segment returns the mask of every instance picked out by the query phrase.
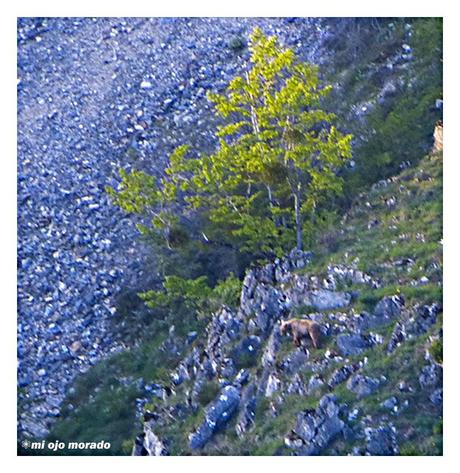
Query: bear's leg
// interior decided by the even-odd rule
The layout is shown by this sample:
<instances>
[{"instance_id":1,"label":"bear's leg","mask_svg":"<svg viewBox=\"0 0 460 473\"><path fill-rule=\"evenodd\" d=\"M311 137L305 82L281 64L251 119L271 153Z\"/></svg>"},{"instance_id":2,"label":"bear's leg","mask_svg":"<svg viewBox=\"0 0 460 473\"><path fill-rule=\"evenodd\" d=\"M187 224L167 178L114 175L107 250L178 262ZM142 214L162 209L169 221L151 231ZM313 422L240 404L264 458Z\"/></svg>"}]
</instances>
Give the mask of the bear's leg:
<instances>
[{"instance_id":1,"label":"bear's leg","mask_svg":"<svg viewBox=\"0 0 460 473\"><path fill-rule=\"evenodd\" d=\"M300 336L299 348L302 348L305 354L308 354L308 345L305 336L301 337Z\"/></svg>"},{"instance_id":2,"label":"bear's leg","mask_svg":"<svg viewBox=\"0 0 460 473\"><path fill-rule=\"evenodd\" d=\"M310 337L313 343L314 348L317 349L318 349L318 334L314 331L310 331L312 332L309 332Z\"/></svg>"}]
</instances>

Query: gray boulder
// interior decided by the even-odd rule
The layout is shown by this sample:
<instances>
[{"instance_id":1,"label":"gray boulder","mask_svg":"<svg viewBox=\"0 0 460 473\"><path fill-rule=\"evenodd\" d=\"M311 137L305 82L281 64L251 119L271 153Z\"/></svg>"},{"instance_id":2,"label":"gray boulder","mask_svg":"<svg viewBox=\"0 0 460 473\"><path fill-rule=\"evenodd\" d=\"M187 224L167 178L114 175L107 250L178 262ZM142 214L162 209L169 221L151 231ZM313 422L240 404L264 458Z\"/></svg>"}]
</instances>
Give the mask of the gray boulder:
<instances>
[{"instance_id":1,"label":"gray boulder","mask_svg":"<svg viewBox=\"0 0 460 473\"><path fill-rule=\"evenodd\" d=\"M248 326L251 331L259 331L266 335L271 328L275 320L284 308L284 304L282 300L282 294L278 289L274 287L276 283L276 274L280 265L279 261L259 268L254 268L247 272L243 282L243 286L240 301L240 312L243 317L250 317L251 319Z\"/></svg>"},{"instance_id":2,"label":"gray boulder","mask_svg":"<svg viewBox=\"0 0 460 473\"><path fill-rule=\"evenodd\" d=\"M438 314L440 313L441 309L440 305L436 303L429 305L415 306L413 311L407 313L403 320L397 323L389 341L387 352L392 352L402 343L407 339L426 333L431 326L436 322Z\"/></svg>"},{"instance_id":3,"label":"gray boulder","mask_svg":"<svg viewBox=\"0 0 460 473\"><path fill-rule=\"evenodd\" d=\"M436 406L442 405L443 399L443 390L442 388L438 388L437 390L436 388L430 396L430 401Z\"/></svg>"},{"instance_id":4,"label":"gray boulder","mask_svg":"<svg viewBox=\"0 0 460 473\"><path fill-rule=\"evenodd\" d=\"M241 296L241 305L243 305L245 301L253 298L255 289L257 281L254 269L253 271L248 271L243 281Z\"/></svg>"},{"instance_id":5,"label":"gray boulder","mask_svg":"<svg viewBox=\"0 0 460 473\"><path fill-rule=\"evenodd\" d=\"M429 328L437 321L437 316L441 310L440 304L434 303L430 305L415 306L415 314L407 321L406 325L406 329L409 335L418 336L428 331Z\"/></svg>"},{"instance_id":6,"label":"gray boulder","mask_svg":"<svg viewBox=\"0 0 460 473\"><path fill-rule=\"evenodd\" d=\"M379 386L380 382L377 378L373 378L365 376L360 374L356 374L349 379L347 383L347 388L351 391L356 394L359 399L360 399L373 393Z\"/></svg>"},{"instance_id":7,"label":"gray boulder","mask_svg":"<svg viewBox=\"0 0 460 473\"><path fill-rule=\"evenodd\" d=\"M287 394L291 394L306 395L307 393L307 389L304 382L303 382L298 373L296 373L293 378L292 380L287 387L286 392L287 390Z\"/></svg>"},{"instance_id":8,"label":"gray boulder","mask_svg":"<svg viewBox=\"0 0 460 473\"><path fill-rule=\"evenodd\" d=\"M351 300L351 293L334 291L320 288L319 278L290 273L290 277L285 277L283 284L281 284L285 298L284 303L285 308L288 309L304 305L310 306L317 310L331 310L341 308L348 306Z\"/></svg>"},{"instance_id":9,"label":"gray boulder","mask_svg":"<svg viewBox=\"0 0 460 473\"><path fill-rule=\"evenodd\" d=\"M308 384L308 392L310 393L314 391L324 385L324 381L322 377L320 375L316 374L310 377Z\"/></svg>"},{"instance_id":10,"label":"gray boulder","mask_svg":"<svg viewBox=\"0 0 460 473\"><path fill-rule=\"evenodd\" d=\"M225 357L225 350L230 342L237 339L240 334L242 323L234 313L228 307L223 306L218 312L214 314L210 323L207 328L208 334L205 352L207 360L202 364L211 379L214 375L217 367Z\"/></svg>"},{"instance_id":11,"label":"gray boulder","mask_svg":"<svg viewBox=\"0 0 460 473\"><path fill-rule=\"evenodd\" d=\"M274 325L276 319L278 319L284 308L284 304L282 300L282 295L280 291L272 286L259 284L256 289L253 303L251 305L251 312L255 313L253 320L256 329L260 330L263 334L268 335L268 333Z\"/></svg>"},{"instance_id":12,"label":"gray boulder","mask_svg":"<svg viewBox=\"0 0 460 473\"><path fill-rule=\"evenodd\" d=\"M362 362L346 365L345 365L335 370L331 375L327 383L329 388L333 388L346 380L355 372L362 366Z\"/></svg>"},{"instance_id":13,"label":"gray boulder","mask_svg":"<svg viewBox=\"0 0 460 473\"><path fill-rule=\"evenodd\" d=\"M381 406L387 409L392 410L398 405L398 401L396 397L394 396L391 397L385 400L381 403Z\"/></svg>"},{"instance_id":14,"label":"gray boulder","mask_svg":"<svg viewBox=\"0 0 460 473\"><path fill-rule=\"evenodd\" d=\"M396 439L396 433L395 428L391 425L384 426L380 426L376 428L369 428L365 429L367 454L382 456L397 455L399 452L398 445Z\"/></svg>"},{"instance_id":15,"label":"gray boulder","mask_svg":"<svg viewBox=\"0 0 460 473\"><path fill-rule=\"evenodd\" d=\"M258 400L257 395L257 390L255 382L250 382L247 386L242 392L240 404L241 406L236 425L235 429L238 436L241 437L254 425L256 409Z\"/></svg>"},{"instance_id":16,"label":"gray boulder","mask_svg":"<svg viewBox=\"0 0 460 473\"><path fill-rule=\"evenodd\" d=\"M337 345L339 350L342 355L355 355L360 353L369 347L369 344L366 338L360 335L356 334L341 334L337 336Z\"/></svg>"},{"instance_id":17,"label":"gray boulder","mask_svg":"<svg viewBox=\"0 0 460 473\"><path fill-rule=\"evenodd\" d=\"M296 427L294 432L302 441L302 445L296 444L296 447L300 446L298 453L302 455L317 455L329 444L332 439L342 431L345 425L343 421L338 417L339 409L336 396L332 394L327 394L321 398L318 409L311 409L300 412L297 417Z\"/></svg>"},{"instance_id":18,"label":"gray boulder","mask_svg":"<svg viewBox=\"0 0 460 473\"><path fill-rule=\"evenodd\" d=\"M281 369L288 374L292 374L295 373L301 369L307 361L309 357L309 352L305 350L300 349L296 349L291 353L284 358L281 363Z\"/></svg>"},{"instance_id":19,"label":"gray boulder","mask_svg":"<svg viewBox=\"0 0 460 473\"><path fill-rule=\"evenodd\" d=\"M321 289L311 292L309 299L310 299L310 305L314 307L317 310L333 310L341 308L348 306L351 300L351 295L346 292L338 292Z\"/></svg>"},{"instance_id":20,"label":"gray boulder","mask_svg":"<svg viewBox=\"0 0 460 473\"><path fill-rule=\"evenodd\" d=\"M214 314L209 328L208 347L213 340L213 339L219 337L224 337L226 341L231 340L235 340L239 335L242 323L228 307L223 306L220 311Z\"/></svg>"},{"instance_id":21,"label":"gray boulder","mask_svg":"<svg viewBox=\"0 0 460 473\"><path fill-rule=\"evenodd\" d=\"M276 325L270 336L267 342L266 347L263 353L262 358L262 366L265 368L274 366L276 361L276 355L279 349L280 345L280 335L278 327Z\"/></svg>"},{"instance_id":22,"label":"gray boulder","mask_svg":"<svg viewBox=\"0 0 460 473\"><path fill-rule=\"evenodd\" d=\"M384 323L400 316L402 309L404 306L404 298L400 295L394 295L385 297L378 302L374 310L374 315L377 319L378 322Z\"/></svg>"},{"instance_id":23,"label":"gray boulder","mask_svg":"<svg viewBox=\"0 0 460 473\"><path fill-rule=\"evenodd\" d=\"M387 347L387 352L390 353L392 352L407 339L407 335L405 325L399 322L398 321L394 329L390 338L390 340Z\"/></svg>"},{"instance_id":24,"label":"gray boulder","mask_svg":"<svg viewBox=\"0 0 460 473\"><path fill-rule=\"evenodd\" d=\"M305 251L300 250L296 248L294 248L289 254L289 261L291 265L292 268L302 268L309 264L313 255L311 252Z\"/></svg>"},{"instance_id":25,"label":"gray boulder","mask_svg":"<svg viewBox=\"0 0 460 473\"><path fill-rule=\"evenodd\" d=\"M367 285L371 287L378 287L379 282L374 280L370 275L364 273L360 270L342 265L329 265L327 272L327 278L325 282L327 286L335 290L337 286L337 282L339 282L352 285L352 284L356 284Z\"/></svg>"},{"instance_id":26,"label":"gray boulder","mask_svg":"<svg viewBox=\"0 0 460 473\"><path fill-rule=\"evenodd\" d=\"M436 386L442 381L442 368L438 365L433 363L422 368L421 373L419 377L420 386L425 389Z\"/></svg>"},{"instance_id":27,"label":"gray boulder","mask_svg":"<svg viewBox=\"0 0 460 473\"><path fill-rule=\"evenodd\" d=\"M224 388L218 398L205 410L205 419L195 432L191 433L189 436L189 447L194 450L202 448L210 440L214 433L224 426L237 410L240 400L240 392L236 387L229 385Z\"/></svg>"},{"instance_id":28,"label":"gray boulder","mask_svg":"<svg viewBox=\"0 0 460 473\"><path fill-rule=\"evenodd\" d=\"M144 443L144 447L146 450L149 456L163 456L167 455L167 450L164 444L160 439L151 429L147 424L144 429L145 433Z\"/></svg>"},{"instance_id":29,"label":"gray boulder","mask_svg":"<svg viewBox=\"0 0 460 473\"><path fill-rule=\"evenodd\" d=\"M268 377L265 389L265 395L266 397L270 397L276 392L280 390L281 386L281 381L278 376L274 373L270 373Z\"/></svg>"},{"instance_id":30,"label":"gray boulder","mask_svg":"<svg viewBox=\"0 0 460 473\"><path fill-rule=\"evenodd\" d=\"M132 456L165 456L169 454L164 444L156 434L152 430L149 422L144 423L144 431L136 437L132 453Z\"/></svg>"}]
</instances>

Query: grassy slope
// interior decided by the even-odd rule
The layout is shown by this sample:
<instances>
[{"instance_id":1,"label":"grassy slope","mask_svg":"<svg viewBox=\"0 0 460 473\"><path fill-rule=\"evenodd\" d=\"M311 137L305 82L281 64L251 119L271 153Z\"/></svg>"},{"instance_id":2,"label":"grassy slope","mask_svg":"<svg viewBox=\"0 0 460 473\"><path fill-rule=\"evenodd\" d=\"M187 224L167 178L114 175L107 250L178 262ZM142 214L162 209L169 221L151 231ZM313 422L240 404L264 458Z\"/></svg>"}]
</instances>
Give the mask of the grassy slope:
<instances>
[{"instance_id":1,"label":"grassy slope","mask_svg":"<svg viewBox=\"0 0 460 473\"><path fill-rule=\"evenodd\" d=\"M308 274L317 275L324 272L328 264L337 263L356 264L363 271L381 279L384 284L382 288L363 290L359 288L360 293L353 310L371 309L382 296L401 292L406 297L406 304L442 302L442 157L438 155L424 158L416 168L406 170L385 186L379 186L359 199L358 203L342 221L341 230L333 229L323 238L323 242L315 248L316 260L305 269ZM392 326L377 330L386 338L384 344L352 359L362 359L366 355L369 361L362 372L374 377L387 376L387 382L372 395L358 402L342 382L334 391L340 401L358 408L367 415L382 419L388 418L396 427L400 435L401 454L442 454L442 418L439 410L433 407L426 394L420 390L418 378L426 350L431 348L430 336L438 333L442 325L442 315L427 334L406 342L389 356L384 351L392 331ZM241 453L273 455L279 453L286 453L280 433L287 433L294 425L295 412L314 406L327 389L319 389L313 397L292 396L280 408L280 414L274 418L261 415L256 429L236 447ZM397 397L401 406L407 398L409 405L399 416L389 415L387 410L379 404L393 395ZM338 439L328 452L348 453L352 445ZM415 389L415 393L400 393L396 386L400 380L405 380ZM416 262L410 267L398 267L393 264L403 258L411 258ZM396 197L397 204L390 209L384 202L391 197ZM412 285L413 281L419 281L422 276L428 277L429 283ZM379 220L379 225L368 228L370 220ZM328 345L332 348L335 341L329 340ZM320 357L326 347L314 356Z\"/></svg>"},{"instance_id":2,"label":"grassy slope","mask_svg":"<svg viewBox=\"0 0 460 473\"><path fill-rule=\"evenodd\" d=\"M441 301L442 297L442 160L441 156L430 156L422 160L417 167L407 169L391 182L375 188L368 194L360 196L357 203L339 225L330 229L313 250L316 258L306 270L308 274L321 275L330 263L356 264L363 271L383 280L383 287L375 290L358 288L360 294L354 305L353 310L371 309L382 296L403 292L408 303ZM159 349L164 336L159 334L155 339L128 352L118 354L102 362L77 379L73 392L69 394L61 417L49 437L65 441L93 441L103 439L112 443L111 454L129 454L134 436L140 425L135 419L135 399L145 394L136 386L136 380L142 377L145 382L166 380L168 372L177 360L165 356ZM340 400L379 420L388 416L405 439L401 444L401 454L439 454L442 450L442 421L437 410L431 407L426 394L420 391L417 379L426 349L430 347L429 336L440 330L440 321L427 334L406 343L387 356L381 347L373 349L355 359L369 358L365 371L374 376L385 375L389 380L372 395L358 402L342 383L334 390ZM278 416L272 417L269 412L270 400L264 400L257 408L255 428L242 439L237 438L233 427L235 420L206 447L202 453L212 455L269 455L290 453L283 445L283 438L294 426L296 413L303 409L315 407L319 398L326 392L325 388L308 397L293 395L278 407ZM204 413L200 412L163 426L160 435L171 440L171 454L189 454L187 436L200 422ZM407 397L410 403L406 411L398 416L387 414L380 406L380 402L394 394L401 404ZM350 451L352 444L342 440L335 441L328 452L342 454ZM396 391L397 381L404 379L416 388L415 393L404 394ZM186 382L169 402L179 403L187 386ZM320 359L326 349L334 346L335 341L331 338L322 350L314 353L314 358ZM416 262L409 266L395 266L394 262L403 258L410 258ZM291 343L285 341L279 354L280 359L292 350ZM392 327L384 327L378 331L388 340ZM423 276L428 276L429 282L422 285L412 285ZM383 199L396 198L396 205L389 208ZM368 229L369 221L378 220L378 224ZM203 393L203 406L208 402L208 396ZM303 373L307 382L311 373ZM214 391L216 386L208 386L209 391ZM123 377L132 381L123 383ZM256 365L250 371L258 370Z\"/></svg>"},{"instance_id":3,"label":"grassy slope","mask_svg":"<svg viewBox=\"0 0 460 473\"><path fill-rule=\"evenodd\" d=\"M424 158L417 167L406 170L386 185L377 186L369 193L360 197L358 202L344 219L339 227L332 227L315 249L316 259L305 271L310 275L322 275L330 263L356 264L362 270L384 282L380 289L364 289L356 286L360 294L350 311L371 310L384 295L405 294L406 304L442 302L442 162L440 155ZM395 324L373 330L386 338L383 344L357 356L347 358L352 362L368 357L368 362L362 373L374 377L384 376L388 379L374 394L358 401L342 382L333 391L341 402L361 411L356 423L364 416L370 416L368 425L375 426L380 422L391 421L397 430L402 455L434 455L442 453L442 412L431 404L426 393L421 390L418 380L426 350L431 348L430 337L438 333L442 323L442 315L428 333L406 342L389 355L384 351ZM292 453L284 445L284 436L294 427L296 414L303 409L316 407L319 399L329 390L324 386L309 396L290 395L277 407L278 415L274 418L270 412L271 399L264 399L256 409L256 427L239 440L234 429L235 419L198 454L209 455L271 455ZM176 455L193 454L187 447L187 435L200 424L202 413L162 426L157 433L163 438L168 438L172 445L171 453ZM379 404L392 396L396 396L401 406L407 399L410 403L400 415L393 415ZM328 449L328 454L348 454L355 443L338 438ZM320 361L327 349L334 348L335 340L330 336L322 350L312 352L313 359ZM278 354L278 362L292 351L292 343L285 340ZM396 386L403 379L415 389L413 393L401 393ZM395 261L410 257L415 263L408 267L395 266ZM325 380L342 362L321 373ZM389 208L384 201L392 197L396 197L396 205ZM422 276L428 277L430 282L423 284L418 283ZM310 371L301 374L307 383L311 375ZM370 220L379 220L378 225L368 228ZM281 381L289 381L285 374ZM251 371L256 372L258 367L252 367Z\"/></svg>"}]
</instances>

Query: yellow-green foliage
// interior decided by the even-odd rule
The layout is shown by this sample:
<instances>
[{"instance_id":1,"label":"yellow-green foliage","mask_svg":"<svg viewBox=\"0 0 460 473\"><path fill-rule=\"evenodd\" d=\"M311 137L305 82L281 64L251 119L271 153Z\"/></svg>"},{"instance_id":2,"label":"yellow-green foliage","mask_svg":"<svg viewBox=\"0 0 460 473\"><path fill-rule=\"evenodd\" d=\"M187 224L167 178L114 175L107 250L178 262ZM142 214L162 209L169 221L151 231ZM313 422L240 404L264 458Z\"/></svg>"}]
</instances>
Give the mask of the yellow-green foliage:
<instances>
[{"instance_id":1,"label":"yellow-green foliage","mask_svg":"<svg viewBox=\"0 0 460 473\"><path fill-rule=\"evenodd\" d=\"M320 84L318 67L298 60L291 49L281 47L276 37L266 37L261 30L256 28L250 38L251 57L246 73L233 79L223 94L208 93L208 98L215 104L215 114L226 122L214 131L219 143L216 152L210 155L193 157L186 145L180 146L171 156L163 178L156 181L153 177L139 171L121 172L122 182L120 191L109 190L114 202L125 210L150 216L152 227L161 233L170 247L170 231L179 222L181 213L192 212L205 213L210 223L221 228L221 235L244 251L281 255L294 246L302 247L304 225L311 221L319 204L333 195L341 193L342 181L336 173L351 157L351 135L342 135L332 123L335 116L320 109L320 100L330 92L331 87ZM142 233L148 233L148 227L138 226Z\"/></svg>"},{"instance_id":2,"label":"yellow-green foliage","mask_svg":"<svg viewBox=\"0 0 460 473\"><path fill-rule=\"evenodd\" d=\"M432 355L437 362L441 364L443 363L443 343L441 339L438 339L433 342L431 346L430 351Z\"/></svg>"}]
</instances>

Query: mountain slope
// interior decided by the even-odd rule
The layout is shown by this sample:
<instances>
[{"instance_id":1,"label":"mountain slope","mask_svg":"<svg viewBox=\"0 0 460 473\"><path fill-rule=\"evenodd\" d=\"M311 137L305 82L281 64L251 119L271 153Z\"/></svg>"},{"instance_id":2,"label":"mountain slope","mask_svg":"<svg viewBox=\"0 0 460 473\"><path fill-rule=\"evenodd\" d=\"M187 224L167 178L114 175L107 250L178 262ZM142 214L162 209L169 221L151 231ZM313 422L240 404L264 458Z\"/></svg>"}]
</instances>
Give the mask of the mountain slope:
<instances>
[{"instance_id":1,"label":"mountain slope","mask_svg":"<svg viewBox=\"0 0 460 473\"><path fill-rule=\"evenodd\" d=\"M314 454L419 454L436 455L442 453L442 246L441 211L442 207L441 156L437 154L423 159L417 167L404 169L400 175L377 183L367 195L361 195L359 201L337 226L326 233L313 253L293 253L285 259L248 271L244 281L240 307L236 309L225 307L213 317L204 335L192 343L187 354L171 374L172 384L145 407L143 433L136 438L135 454L265 455ZM297 349L288 337L281 337L277 322L294 315L313 319L321 324L323 332L320 350L308 345ZM172 334L162 349L175 349L182 342Z\"/></svg>"},{"instance_id":2,"label":"mountain slope","mask_svg":"<svg viewBox=\"0 0 460 473\"><path fill-rule=\"evenodd\" d=\"M301 269L294 268L300 263L291 258L248 273L245 279L240 308L230 316L224 311L220 316L241 323L242 327L234 342L230 333L220 352L215 350L216 326L226 334L217 314L209 328L205 349L215 367L216 374L203 363L193 364L191 377L176 389L178 393L189 390L191 414L183 423L174 416L179 406L177 394L166 401L174 417L163 426L161 420L146 421L146 431L155 431L174 455L194 452L203 454L347 454L352 453L393 454L437 454L441 453L442 363L439 352L442 345L441 260L441 156L426 157L416 169L408 169L396 177L377 184L342 221L341 229L328 234L311 263L301 260ZM199 408L194 412L193 394L201 389L200 372L224 385L230 382L240 391L239 411L222 431L205 443L202 449L193 448L196 437L207 433L203 426L211 414ZM288 313L309 317L323 324L324 334L321 350L308 347L307 354L279 335L276 319L287 317ZM231 359L240 370L232 380ZM253 343L257 356L244 349ZM218 399L211 407L219 407Z\"/></svg>"},{"instance_id":3,"label":"mountain slope","mask_svg":"<svg viewBox=\"0 0 460 473\"><path fill-rule=\"evenodd\" d=\"M79 378L69 394L49 438L64 441L111 441L111 454L130 454L137 429L144 430L135 440L134 454L210 455L339 454L413 454L440 455L442 449L442 155L438 153L423 158L414 168L407 163L399 175L375 184L370 192L360 195L355 205L340 221L325 231L311 252L295 253L268 265L250 269L245 276L239 307L224 307L208 321L185 322L152 336L150 340L101 362ZM322 325L323 333L319 349L314 349L308 340L298 349L289 337L280 335L277 321L292 317L309 317Z\"/></svg>"},{"instance_id":4,"label":"mountain slope","mask_svg":"<svg viewBox=\"0 0 460 473\"><path fill-rule=\"evenodd\" d=\"M204 153L214 150L216 118L206 94L223 90L231 79L243 72L249 54L247 37L256 25L294 50L300 59L320 65L324 81L335 86L325 107L338 115L338 126L354 134L354 165L345 174L345 205L380 176L389 176L408 158L415 163L430 145L432 125L442 116L442 18L275 18L18 18L18 441L44 438L57 418L56 430L65 438L92 441L94 437L111 438L113 452L128 452L136 421L154 380L168 381L166 366L149 368L159 357L173 367L181 356L158 351L170 325L152 317L136 294L154 287L158 271L156 252L137 238L136 219L115 209L103 189L118 185L118 168L137 168L161 175L168 155L177 145L187 143ZM320 248L313 248L312 271L328 258L318 258L324 248L336 252L334 231ZM185 336L190 331L200 331L201 322L187 320L176 326L176 335Z\"/></svg>"}]
</instances>

